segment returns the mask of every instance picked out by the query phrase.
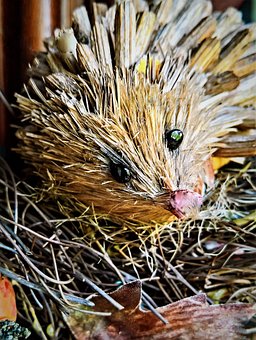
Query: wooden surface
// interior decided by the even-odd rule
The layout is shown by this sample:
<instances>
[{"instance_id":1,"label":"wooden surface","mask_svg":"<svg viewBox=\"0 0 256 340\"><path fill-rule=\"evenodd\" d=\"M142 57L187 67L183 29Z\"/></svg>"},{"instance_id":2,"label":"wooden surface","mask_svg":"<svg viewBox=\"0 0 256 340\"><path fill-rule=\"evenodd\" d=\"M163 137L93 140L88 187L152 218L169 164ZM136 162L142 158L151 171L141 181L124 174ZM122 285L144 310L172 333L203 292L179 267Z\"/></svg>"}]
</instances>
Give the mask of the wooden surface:
<instances>
[{"instance_id":1,"label":"wooden surface","mask_svg":"<svg viewBox=\"0 0 256 340\"><path fill-rule=\"evenodd\" d=\"M71 23L71 14L74 8L82 4L83 0L0 0L0 88L10 103L14 102L13 94L21 89L22 85L26 79L26 71L28 63L31 62L37 51L44 49L43 40L48 37L53 33L54 28L61 27L68 27ZM9 113L1 102L0 107L0 147L6 144L11 139L7 132L7 128L12 120Z\"/></svg>"}]
</instances>

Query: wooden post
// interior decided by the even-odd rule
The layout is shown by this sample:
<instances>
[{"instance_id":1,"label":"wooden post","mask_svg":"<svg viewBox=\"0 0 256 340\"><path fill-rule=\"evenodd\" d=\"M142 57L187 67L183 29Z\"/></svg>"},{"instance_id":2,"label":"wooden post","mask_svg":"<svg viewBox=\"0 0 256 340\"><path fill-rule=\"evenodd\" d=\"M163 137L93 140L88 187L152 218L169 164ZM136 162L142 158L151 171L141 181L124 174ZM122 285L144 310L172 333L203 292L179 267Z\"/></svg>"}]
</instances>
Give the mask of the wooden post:
<instances>
[{"instance_id":1,"label":"wooden post","mask_svg":"<svg viewBox=\"0 0 256 340\"><path fill-rule=\"evenodd\" d=\"M51 35L56 27L61 27L70 26L72 12L74 8L83 4L83 0L0 0L0 88L10 103L14 102L13 96L16 91L20 92L22 85L26 79L26 71L28 63L31 62L36 52L44 49L43 40ZM14 120L1 102L0 107L0 148L7 144L9 145L12 138L7 134L9 123Z\"/></svg>"}]
</instances>

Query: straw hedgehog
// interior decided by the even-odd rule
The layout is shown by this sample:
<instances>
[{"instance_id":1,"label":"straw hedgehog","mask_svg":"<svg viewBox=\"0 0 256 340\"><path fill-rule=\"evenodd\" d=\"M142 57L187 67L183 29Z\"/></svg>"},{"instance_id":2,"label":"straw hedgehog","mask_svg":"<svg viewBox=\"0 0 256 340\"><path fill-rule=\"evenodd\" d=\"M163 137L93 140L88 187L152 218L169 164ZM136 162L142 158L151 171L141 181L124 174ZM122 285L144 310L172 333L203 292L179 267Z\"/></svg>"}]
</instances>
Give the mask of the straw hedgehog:
<instances>
[{"instance_id":1,"label":"straw hedgehog","mask_svg":"<svg viewBox=\"0 0 256 340\"><path fill-rule=\"evenodd\" d=\"M22 114L23 126L16 132L20 140L19 151L35 168L44 181L46 193L57 200L61 200L64 207L70 200L81 214L88 206L98 215L107 215L114 220L167 223L177 217L182 218L196 214L202 202L202 183L207 182L206 163L214 152L223 144L222 139L255 112L255 25L243 25L239 11L231 8L222 13L213 13L210 0L177 1L163 0L149 4L144 1L121 1L108 9L104 6L94 4L94 19L90 22L85 7L77 9L74 13L73 29L56 30L54 36L46 42L47 52L39 53L29 70L31 77L23 95L17 95L17 103Z\"/></svg>"}]
</instances>

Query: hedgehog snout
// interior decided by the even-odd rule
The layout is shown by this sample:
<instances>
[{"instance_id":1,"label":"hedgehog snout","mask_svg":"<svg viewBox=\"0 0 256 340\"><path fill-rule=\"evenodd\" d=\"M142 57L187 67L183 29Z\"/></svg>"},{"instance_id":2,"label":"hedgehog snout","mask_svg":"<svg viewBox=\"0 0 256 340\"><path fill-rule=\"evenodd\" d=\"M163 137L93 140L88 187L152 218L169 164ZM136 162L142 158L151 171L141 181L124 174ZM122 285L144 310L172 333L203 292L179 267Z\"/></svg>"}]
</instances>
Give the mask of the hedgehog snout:
<instances>
[{"instance_id":1,"label":"hedgehog snout","mask_svg":"<svg viewBox=\"0 0 256 340\"><path fill-rule=\"evenodd\" d=\"M180 219L182 219L190 216L192 212L198 211L200 207L202 204L202 196L199 194L193 191L187 190L176 190L171 193L167 204L167 209L173 213L174 215Z\"/></svg>"}]
</instances>

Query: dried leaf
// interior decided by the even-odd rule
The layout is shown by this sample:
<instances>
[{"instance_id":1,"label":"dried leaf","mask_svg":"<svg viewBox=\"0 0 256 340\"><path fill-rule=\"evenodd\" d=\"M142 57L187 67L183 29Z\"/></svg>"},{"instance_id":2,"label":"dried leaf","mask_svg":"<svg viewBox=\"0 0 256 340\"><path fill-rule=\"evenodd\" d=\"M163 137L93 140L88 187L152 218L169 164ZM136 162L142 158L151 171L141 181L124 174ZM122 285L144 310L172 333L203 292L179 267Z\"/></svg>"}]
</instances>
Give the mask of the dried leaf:
<instances>
[{"instance_id":1,"label":"dried leaf","mask_svg":"<svg viewBox=\"0 0 256 340\"><path fill-rule=\"evenodd\" d=\"M160 313L167 322L166 324L150 311L144 311L140 309L141 281L135 281L127 284L109 295L125 307L121 310L116 310L108 301L101 297L97 297L93 299L96 307L94 311L99 311L112 312L111 316L106 316L90 315L80 312L73 312L65 319L74 335L77 340L94 339L158 339L182 339L187 340L214 339L217 333L219 339L248 339L242 333L243 323L247 321L256 313L252 305L246 304L215 305L211 306L207 303L206 296L203 294L183 299L177 302L158 308L156 312Z\"/></svg>"},{"instance_id":2,"label":"dried leaf","mask_svg":"<svg viewBox=\"0 0 256 340\"><path fill-rule=\"evenodd\" d=\"M15 321L17 316L15 293L11 283L8 279L4 277L0 277L0 321L5 320Z\"/></svg>"},{"instance_id":3,"label":"dried leaf","mask_svg":"<svg viewBox=\"0 0 256 340\"><path fill-rule=\"evenodd\" d=\"M212 162L214 170L218 170L219 169L230 162L231 160L230 158L218 157L212 157Z\"/></svg>"}]
</instances>

